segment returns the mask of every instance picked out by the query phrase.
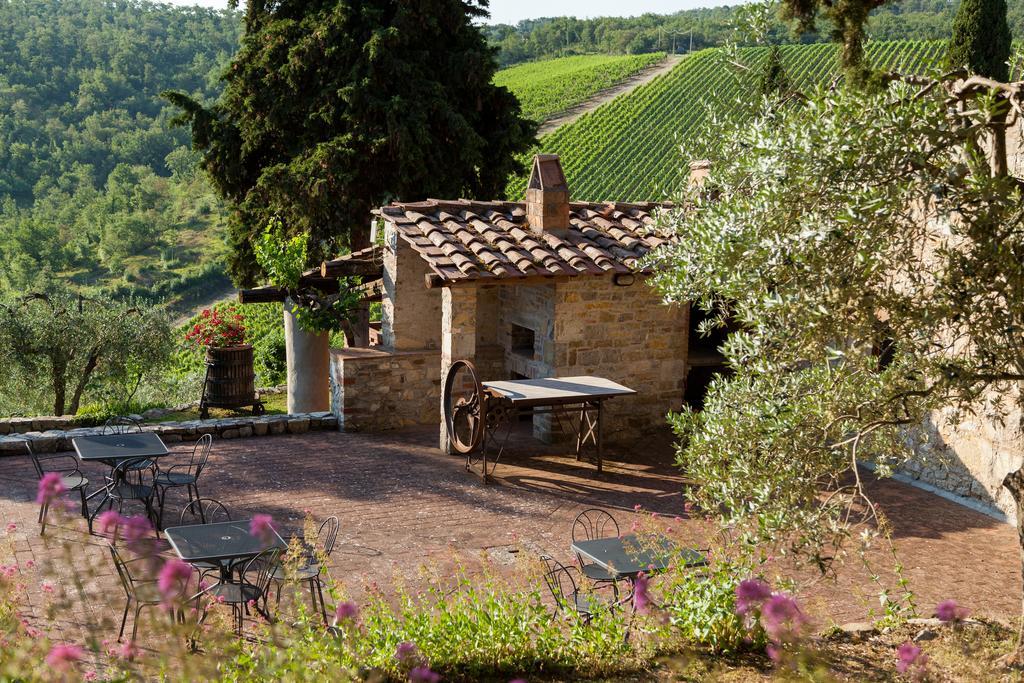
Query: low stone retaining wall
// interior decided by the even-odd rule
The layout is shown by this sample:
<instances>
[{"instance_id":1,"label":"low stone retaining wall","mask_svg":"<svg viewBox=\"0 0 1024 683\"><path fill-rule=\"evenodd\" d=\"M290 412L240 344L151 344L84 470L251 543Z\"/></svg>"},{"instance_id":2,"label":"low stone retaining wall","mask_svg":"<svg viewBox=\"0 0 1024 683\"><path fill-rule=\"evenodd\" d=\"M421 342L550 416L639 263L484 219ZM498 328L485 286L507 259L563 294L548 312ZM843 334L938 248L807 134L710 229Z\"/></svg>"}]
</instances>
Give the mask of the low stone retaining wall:
<instances>
[{"instance_id":1,"label":"low stone retaining wall","mask_svg":"<svg viewBox=\"0 0 1024 683\"><path fill-rule=\"evenodd\" d=\"M313 431L338 429L337 418L330 412L296 414L156 423L143 425L143 430L157 433L165 443L175 443L197 439L201 435L209 433L216 438L226 439L285 434L299 434ZM25 454L24 441L30 441L37 452L56 452L73 450L72 439L81 436L102 434L102 427L84 427L59 429L58 425L68 426L68 418L39 417L35 418L12 418L1 423L8 425L8 431L0 436L0 454Z\"/></svg>"}]
</instances>

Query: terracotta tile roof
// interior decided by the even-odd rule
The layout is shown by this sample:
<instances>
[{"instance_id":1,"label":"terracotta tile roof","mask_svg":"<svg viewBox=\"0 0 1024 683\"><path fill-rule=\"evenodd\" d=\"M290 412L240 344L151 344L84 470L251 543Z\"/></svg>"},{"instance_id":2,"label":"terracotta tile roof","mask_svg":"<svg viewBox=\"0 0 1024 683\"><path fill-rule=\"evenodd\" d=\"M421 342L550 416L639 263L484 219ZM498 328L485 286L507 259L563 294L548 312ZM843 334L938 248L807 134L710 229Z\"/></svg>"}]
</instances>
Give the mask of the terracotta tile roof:
<instances>
[{"instance_id":1,"label":"terracotta tile roof","mask_svg":"<svg viewBox=\"0 0 1024 683\"><path fill-rule=\"evenodd\" d=\"M640 259L654 249L675 239L672 235L655 230L656 214L670 205L650 203L570 203L570 227L567 231L536 233L529 227L524 203L428 200L414 203L395 203L374 212L396 226L398 234L420 254L444 284L475 280L543 277L566 277L579 275L635 272Z\"/></svg>"}]
</instances>

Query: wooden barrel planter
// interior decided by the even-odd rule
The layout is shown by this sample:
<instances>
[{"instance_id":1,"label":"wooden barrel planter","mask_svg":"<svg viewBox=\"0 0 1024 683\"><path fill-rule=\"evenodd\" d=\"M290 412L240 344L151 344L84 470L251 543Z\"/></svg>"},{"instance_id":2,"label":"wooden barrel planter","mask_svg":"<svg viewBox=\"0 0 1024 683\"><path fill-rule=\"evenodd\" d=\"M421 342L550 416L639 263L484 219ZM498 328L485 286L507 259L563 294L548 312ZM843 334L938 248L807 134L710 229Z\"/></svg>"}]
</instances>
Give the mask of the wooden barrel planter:
<instances>
[{"instance_id":1,"label":"wooden barrel planter","mask_svg":"<svg viewBox=\"0 0 1024 683\"><path fill-rule=\"evenodd\" d=\"M200 408L201 420L209 417L209 408L214 407L232 409L251 406L255 415L264 413L264 407L255 390L254 354L252 345L243 345L228 347L207 347L206 362L207 368Z\"/></svg>"}]
</instances>

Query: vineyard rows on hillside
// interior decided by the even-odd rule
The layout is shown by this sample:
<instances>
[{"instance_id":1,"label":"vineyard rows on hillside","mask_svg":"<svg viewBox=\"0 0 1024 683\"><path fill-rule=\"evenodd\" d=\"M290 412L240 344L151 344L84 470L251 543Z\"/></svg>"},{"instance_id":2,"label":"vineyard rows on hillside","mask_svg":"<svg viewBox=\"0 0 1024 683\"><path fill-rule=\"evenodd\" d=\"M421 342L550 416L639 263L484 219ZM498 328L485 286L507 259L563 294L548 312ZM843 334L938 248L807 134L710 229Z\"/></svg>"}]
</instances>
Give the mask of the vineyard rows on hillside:
<instances>
[{"instance_id":1,"label":"vineyard rows on hillside","mask_svg":"<svg viewBox=\"0 0 1024 683\"><path fill-rule=\"evenodd\" d=\"M573 199L592 201L654 201L667 199L680 184L681 170L687 162L680 150L692 146L712 114L726 119L744 108L738 103L756 93L756 72L767 56L768 48L739 49L739 61L751 68L745 73L729 66L721 48L694 53L669 72L542 138L538 151L560 154ZM837 46L825 44L781 46L781 58L788 79L797 89L830 82L838 75ZM874 67L919 73L939 66L945 53L945 41L896 41L870 43L867 51ZM523 197L525 177L511 178L507 193L514 198Z\"/></svg>"},{"instance_id":2,"label":"vineyard rows on hillside","mask_svg":"<svg viewBox=\"0 0 1024 683\"><path fill-rule=\"evenodd\" d=\"M509 88L518 98L527 117L539 122L582 103L601 91L614 86L664 59L666 54L660 52L640 55L583 55L533 62L505 69L497 73L494 79L495 84Z\"/></svg>"}]
</instances>

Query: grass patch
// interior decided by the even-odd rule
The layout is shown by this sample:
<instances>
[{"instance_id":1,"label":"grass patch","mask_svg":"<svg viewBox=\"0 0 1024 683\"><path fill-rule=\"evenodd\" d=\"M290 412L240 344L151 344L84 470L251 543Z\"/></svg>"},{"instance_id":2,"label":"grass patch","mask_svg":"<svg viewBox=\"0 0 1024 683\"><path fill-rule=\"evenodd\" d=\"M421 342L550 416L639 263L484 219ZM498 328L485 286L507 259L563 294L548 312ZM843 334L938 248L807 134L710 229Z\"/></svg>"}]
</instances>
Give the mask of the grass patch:
<instances>
[{"instance_id":1,"label":"grass patch","mask_svg":"<svg viewBox=\"0 0 1024 683\"><path fill-rule=\"evenodd\" d=\"M287 414L287 394L283 392L260 397L268 415L280 415ZM149 421L159 423L170 422L191 421L200 419L198 406L187 410L170 413L160 418ZM211 408L209 411L210 419L223 419L239 417L252 417L252 410L248 408L232 409Z\"/></svg>"}]
</instances>

